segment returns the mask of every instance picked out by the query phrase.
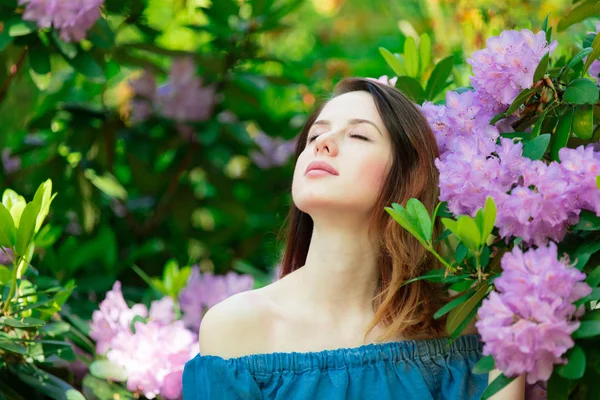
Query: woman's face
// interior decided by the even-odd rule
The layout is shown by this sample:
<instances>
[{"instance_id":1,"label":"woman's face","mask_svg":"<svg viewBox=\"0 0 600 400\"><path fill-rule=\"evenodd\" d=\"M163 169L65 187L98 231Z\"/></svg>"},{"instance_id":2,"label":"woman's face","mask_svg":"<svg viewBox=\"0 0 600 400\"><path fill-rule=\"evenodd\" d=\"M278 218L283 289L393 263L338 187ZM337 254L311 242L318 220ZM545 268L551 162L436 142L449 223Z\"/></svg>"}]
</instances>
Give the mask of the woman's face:
<instances>
[{"instance_id":1,"label":"woman's face","mask_svg":"<svg viewBox=\"0 0 600 400\"><path fill-rule=\"evenodd\" d=\"M296 162L292 187L292 194L295 205L301 210L312 216L321 211L340 212L352 212L366 218L370 215L392 162L392 154L390 137L377 110L371 95L364 91L354 91L335 97L327 103L309 130L305 148ZM328 173L322 168L331 169ZM312 167L317 168L307 172Z\"/></svg>"}]
</instances>

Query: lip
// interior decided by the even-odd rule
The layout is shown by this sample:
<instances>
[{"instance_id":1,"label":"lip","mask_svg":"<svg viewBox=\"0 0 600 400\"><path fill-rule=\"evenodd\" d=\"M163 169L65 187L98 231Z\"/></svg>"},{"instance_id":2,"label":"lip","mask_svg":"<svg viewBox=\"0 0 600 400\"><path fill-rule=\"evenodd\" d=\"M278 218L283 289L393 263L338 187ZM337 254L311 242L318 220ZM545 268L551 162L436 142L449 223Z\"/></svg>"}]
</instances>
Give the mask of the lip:
<instances>
[{"instance_id":1,"label":"lip","mask_svg":"<svg viewBox=\"0 0 600 400\"><path fill-rule=\"evenodd\" d=\"M323 161L312 161L307 167L305 173L305 175L314 170L327 172L328 173L332 175L339 175L338 171L329 164Z\"/></svg>"}]
</instances>

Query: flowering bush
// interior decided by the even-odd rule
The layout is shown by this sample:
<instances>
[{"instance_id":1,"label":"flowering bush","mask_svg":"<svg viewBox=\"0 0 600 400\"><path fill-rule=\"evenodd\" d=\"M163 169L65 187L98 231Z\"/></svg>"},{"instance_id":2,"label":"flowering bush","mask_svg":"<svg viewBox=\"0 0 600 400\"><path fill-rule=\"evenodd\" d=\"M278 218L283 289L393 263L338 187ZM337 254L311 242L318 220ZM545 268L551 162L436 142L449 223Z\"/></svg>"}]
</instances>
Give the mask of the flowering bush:
<instances>
[{"instance_id":1,"label":"flowering bush","mask_svg":"<svg viewBox=\"0 0 600 400\"><path fill-rule=\"evenodd\" d=\"M90 365L90 372L93 377L115 381L125 381L127 390L135 394L141 394L150 399L160 396L166 399L181 399L182 375L185 363L198 353L198 331L202 317L210 307L234 294L252 289L254 281L251 275L241 275L231 271L225 275L215 275L211 273L201 273L198 267L194 265L190 274L183 272L183 276L189 277L185 286L171 294L180 301L176 302L166 293L161 299L152 301L149 309L143 304L135 304L130 307L126 303L121 290L121 283L117 281L92 316L90 336L96 343L97 360ZM172 269L170 262L165 270L172 270L174 275L166 277L167 281L176 280L180 273L190 267ZM89 390L93 392L99 390L88 378ZM156 289L158 282L154 281L153 285Z\"/></svg>"},{"instance_id":2,"label":"flowering bush","mask_svg":"<svg viewBox=\"0 0 600 400\"><path fill-rule=\"evenodd\" d=\"M448 334L455 339L473 319L484 343L484 357L475 367L475 372L484 373L496 368L504 372L484 391L483 398L490 397L519 375L525 374L528 384L546 388L553 398L588 396L599 378L598 365L600 279L600 146L600 128L594 123L599 111L599 88L591 78L597 78L597 59L600 54L600 34L593 33L571 60L555 60L551 56L559 43L550 39L552 30L546 18L543 29L535 34L528 29L506 31L487 40L485 49L475 52L466 62L472 66L471 87L447 91L439 101L439 82L445 83L453 68L442 60L431 72L426 89L422 89L418 76L399 75L396 85L419 103L437 139L441 155L435 162L440 174L440 202L432 216L416 198L403 205L393 204L385 210L413 235L446 267L408 281L423 279L446 284L458 294L436 314L435 318L446 317ZM392 58L389 51L382 49L382 54L397 73L402 71L401 60L416 59L415 53ZM450 260L436 253L432 244L444 239L454 254ZM439 238L432 238L431 226L438 216L447 229ZM579 20L571 14L557 25L562 29ZM431 82L438 82L438 88L432 88Z\"/></svg>"}]
</instances>

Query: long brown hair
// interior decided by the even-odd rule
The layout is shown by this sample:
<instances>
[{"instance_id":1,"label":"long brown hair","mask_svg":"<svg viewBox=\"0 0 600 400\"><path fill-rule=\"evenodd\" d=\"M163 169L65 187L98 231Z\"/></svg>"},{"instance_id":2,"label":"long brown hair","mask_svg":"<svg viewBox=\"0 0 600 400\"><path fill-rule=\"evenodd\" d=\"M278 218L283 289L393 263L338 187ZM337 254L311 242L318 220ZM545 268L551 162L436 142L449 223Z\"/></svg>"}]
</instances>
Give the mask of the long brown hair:
<instances>
[{"instance_id":1,"label":"long brown hair","mask_svg":"<svg viewBox=\"0 0 600 400\"><path fill-rule=\"evenodd\" d=\"M419 199L432 214L439 197L438 172L433 161L440 155L436 139L427 121L415 104L396 88L368 79L352 77L343 79L334 88L330 99L348 92L365 91L371 94L377 109L391 138L393 162L375 206L369 227L370 231L380 232L380 247L378 255L378 265L380 272L380 279L373 301L374 316L365 334L381 323L385 326L385 331L377 340L386 341L401 335L406 338L438 337L442 332L444 319L434 320L433 315L447 298L441 286L421 280L400 287L407 280L423 274L429 270L441 267L440 262L427 251L413 236L390 217L383 208L394 202L405 206L409 198ZM305 265L311 238L313 223L311 217L292 204L288 215L286 246L283 255L280 278ZM307 135L312 125L326 104L328 100L317 107L308 118L299 135L295 153L296 160L305 148ZM434 226L434 238L444 231L439 220ZM439 242L436 251L443 251Z\"/></svg>"}]
</instances>

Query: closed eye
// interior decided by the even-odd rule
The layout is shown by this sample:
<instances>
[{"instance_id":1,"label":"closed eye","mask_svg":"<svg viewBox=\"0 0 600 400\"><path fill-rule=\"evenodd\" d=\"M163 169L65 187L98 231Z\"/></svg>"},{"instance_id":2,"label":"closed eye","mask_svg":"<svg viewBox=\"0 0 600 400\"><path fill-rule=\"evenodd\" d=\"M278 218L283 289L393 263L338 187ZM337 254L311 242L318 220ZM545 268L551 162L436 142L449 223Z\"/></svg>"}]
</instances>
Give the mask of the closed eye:
<instances>
[{"instance_id":1,"label":"closed eye","mask_svg":"<svg viewBox=\"0 0 600 400\"><path fill-rule=\"evenodd\" d=\"M370 141L370 139L362 135L354 134L350 135L352 137L358 138L365 141Z\"/></svg>"},{"instance_id":2,"label":"closed eye","mask_svg":"<svg viewBox=\"0 0 600 400\"><path fill-rule=\"evenodd\" d=\"M319 135L314 135L310 137L309 136L308 141L309 143L315 140Z\"/></svg>"}]
</instances>

